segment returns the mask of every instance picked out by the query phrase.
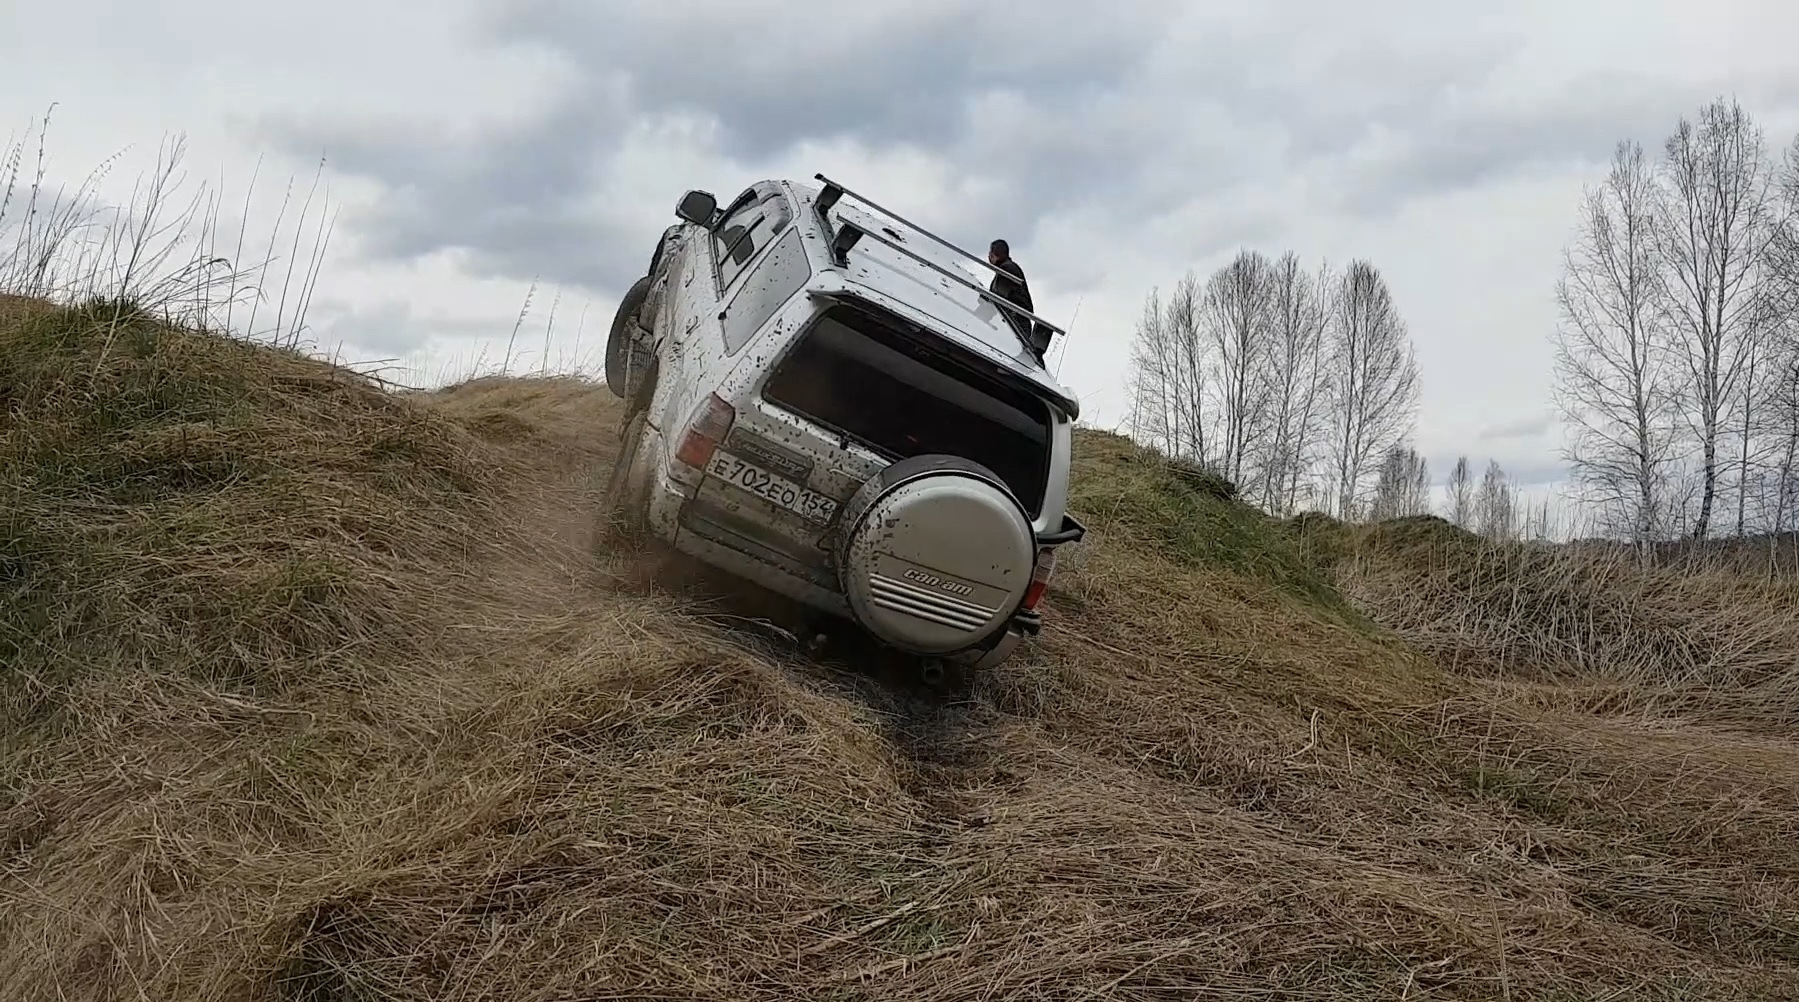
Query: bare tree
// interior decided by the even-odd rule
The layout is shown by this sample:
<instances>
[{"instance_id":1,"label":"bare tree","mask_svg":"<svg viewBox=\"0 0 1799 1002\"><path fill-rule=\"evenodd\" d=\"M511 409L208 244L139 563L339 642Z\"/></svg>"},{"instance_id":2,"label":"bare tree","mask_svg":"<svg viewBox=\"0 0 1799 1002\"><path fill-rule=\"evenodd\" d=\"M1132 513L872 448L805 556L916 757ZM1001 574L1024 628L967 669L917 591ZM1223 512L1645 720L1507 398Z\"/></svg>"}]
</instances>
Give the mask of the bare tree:
<instances>
[{"instance_id":1,"label":"bare tree","mask_svg":"<svg viewBox=\"0 0 1799 1002\"><path fill-rule=\"evenodd\" d=\"M1133 339L1131 353L1130 387L1133 399L1130 418L1133 438L1147 441L1164 451L1171 451L1174 437L1172 414L1173 402L1171 390L1174 351L1164 321L1159 289L1153 289L1146 295Z\"/></svg>"},{"instance_id":2,"label":"bare tree","mask_svg":"<svg viewBox=\"0 0 1799 1002\"><path fill-rule=\"evenodd\" d=\"M1427 461L1411 447L1402 443L1391 447L1384 456L1376 482L1370 514L1375 521L1426 514L1430 511L1430 481Z\"/></svg>"},{"instance_id":3,"label":"bare tree","mask_svg":"<svg viewBox=\"0 0 1799 1002\"><path fill-rule=\"evenodd\" d=\"M1766 269L1762 300L1768 317L1766 394L1760 409L1762 430L1769 440L1771 474L1766 507L1771 531L1778 533L1799 529L1799 136L1787 149L1777 170L1776 214L1765 253Z\"/></svg>"},{"instance_id":4,"label":"bare tree","mask_svg":"<svg viewBox=\"0 0 1799 1002\"><path fill-rule=\"evenodd\" d=\"M1555 529L1552 523L1552 517L1549 499L1545 498L1533 505L1519 505L1523 511L1521 522L1521 532L1524 538L1536 541L1546 541L1553 538Z\"/></svg>"},{"instance_id":5,"label":"bare tree","mask_svg":"<svg viewBox=\"0 0 1799 1002\"><path fill-rule=\"evenodd\" d=\"M1272 511L1286 515L1297 509L1305 480L1314 464L1326 383L1322 360L1330 291L1328 268L1322 267L1316 277L1307 273L1296 254L1288 250L1271 267L1269 308L1272 326L1263 374L1267 384L1264 392L1269 403L1268 432L1262 493Z\"/></svg>"},{"instance_id":6,"label":"bare tree","mask_svg":"<svg viewBox=\"0 0 1799 1002\"><path fill-rule=\"evenodd\" d=\"M1768 233L1769 171L1760 130L1736 101L1719 98L1701 109L1696 123L1683 118L1666 142L1663 170L1668 186L1665 220L1659 228L1667 270L1665 303L1668 319L1682 346L1691 396L1686 416L1701 454L1699 506L1691 531L1695 538L1705 538L1711 527L1718 488L1724 423L1750 388L1747 377L1764 318L1757 288Z\"/></svg>"},{"instance_id":7,"label":"bare tree","mask_svg":"<svg viewBox=\"0 0 1799 1002\"><path fill-rule=\"evenodd\" d=\"M1458 526L1468 528L1472 527L1474 486L1468 459L1465 455L1459 457L1445 485L1445 490L1450 522Z\"/></svg>"},{"instance_id":8,"label":"bare tree","mask_svg":"<svg viewBox=\"0 0 1799 1002\"><path fill-rule=\"evenodd\" d=\"M1204 324L1216 354L1216 379L1219 426L1217 443L1219 471L1235 483L1244 483L1246 468L1257 460L1252 453L1260 442L1266 402L1265 360L1269 355L1271 268L1266 256L1246 249L1207 279L1202 306Z\"/></svg>"},{"instance_id":9,"label":"bare tree","mask_svg":"<svg viewBox=\"0 0 1799 1002\"><path fill-rule=\"evenodd\" d=\"M1203 409L1204 393L1210 362L1199 329L1199 289L1196 277L1190 272L1180 280L1165 303L1156 289L1147 296L1133 345L1132 371L1134 403L1132 421L1138 432L1167 454L1206 463L1209 458Z\"/></svg>"},{"instance_id":10,"label":"bare tree","mask_svg":"<svg viewBox=\"0 0 1799 1002\"><path fill-rule=\"evenodd\" d=\"M1411 432L1418 398L1418 375L1415 357L1405 324L1378 269L1365 260L1352 261L1341 280L1330 317L1327 370L1331 378L1330 409L1330 460L1339 517L1354 518L1364 500L1367 479L1380 455Z\"/></svg>"},{"instance_id":11,"label":"bare tree","mask_svg":"<svg viewBox=\"0 0 1799 1002\"><path fill-rule=\"evenodd\" d=\"M1558 328L1556 368L1558 404L1572 432L1566 456L1589 499L1598 506L1603 525L1643 547L1663 530L1667 469L1676 457L1676 350L1670 345L1659 298L1664 286L1656 225L1658 207L1655 175L1639 144L1627 141L1617 145L1607 179L1586 192L1579 231L1573 247L1568 250L1556 294L1562 321Z\"/></svg>"},{"instance_id":12,"label":"bare tree","mask_svg":"<svg viewBox=\"0 0 1799 1002\"><path fill-rule=\"evenodd\" d=\"M1200 288L1196 275L1189 270L1177 284L1166 308L1165 323L1176 348L1177 392L1180 438L1174 454L1206 466L1211 460L1211 444L1209 440L1204 404L1207 384L1210 380L1209 361L1201 335Z\"/></svg>"},{"instance_id":13,"label":"bare tree","mask_svg":"<svg viewBox=\"0 0 1799 1002\"><path fill-rule=\"evenodd\" d=\"M1498 461L1490 461L1475 498L1475 517L1478 533L1491 540L1500 541L1512 539L1517 531L1516 503L1513 491Z\"/></svg>"},{"instance_id":14,"label":"bare tree","mask_svg":"<svg viewBox=\"0 0 1799 1002\"><path fill-rule=\"evenodd\" d=\"M1775 430L1771 441L1772 460L1767 495L1764 500L1769 532L1782 533L1799 529L1799 338L1784 341L1764 413L1769 427Z\"/></svg>"},{"instance_id":15,"label":"bare tree","mask_svg":"<svg viewBox=\"0 0 1799 1002\"><path fill-rule=\"evenodd\" d=\"M1200 284L1190 271L1166 298L1157 290L1146 296L1132 351L1132 434L1169 453L1213 468L1241 486L1246 497L1282 514L1325 495L1343 517L1354 517L1365 501L1383 454L1410 434L1418 396L1417 368L1406 327L1377 268L1358 260L1339 278L1323 267L1311 275L1291 251L1274 261L1246 249Z\"/></svg>"},{"instance_id":16,"label":"bare tree","mask_svg":"<svg viewBox=\"0 0 1799 1002\"><path fill-rule=\"evenodd\" d=\"M1408 447L1405 451L1408 455L1408 464L1407 475L1404 480L1403 510L1406 515L1426 515L1432 513L1430 473L1428 463L1423 456Z\"/></svg>"},{"instance_id":17,"label":"bare tree","mask_svg":"<svg viewBox=\"0 0 1799 1002\"><path fill-rule=\"evenodd\" d=\"M1738 451L1735 457L1735 536L1742 537L1747 533L1751 495L1759 493L1759 485L1769 454L1769 438L1763 433L1766 422L1765 408L1774 389L1769 378L1769 369L1763 356L1770 346L1768 342L1772 327L1765 323L1757 328L1757 335L1747 344L1743 366L1743 387L1735 403L1734 428Z\"/></svg>"},{"instance_id":18,"label":"bare tree","mask_svg":"<svg viewBox=\"0 0 1799 1002\"><path fill-rule=\"evenodd\" d=\"M1761 299L1767 316L1774 321L1778 339L1782 344L1799 336L1799 137L1795 137L1776 169L1776 195L1771 204L1772 211L1764 254L1765 268Z\"/></svg>"}]
</instances>

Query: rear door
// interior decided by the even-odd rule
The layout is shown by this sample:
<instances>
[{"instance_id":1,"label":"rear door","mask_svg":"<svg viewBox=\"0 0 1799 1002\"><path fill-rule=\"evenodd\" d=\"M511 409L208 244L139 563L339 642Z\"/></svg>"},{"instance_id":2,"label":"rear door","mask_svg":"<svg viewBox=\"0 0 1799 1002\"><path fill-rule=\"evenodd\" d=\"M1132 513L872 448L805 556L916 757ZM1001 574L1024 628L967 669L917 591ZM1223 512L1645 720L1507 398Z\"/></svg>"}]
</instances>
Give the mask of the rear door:
<instances>
[{"instance_id":1,"label":"rear door","mask_svg":"<svg viewBox=\"0 0 1799 1002\"><path fill-rule=\"evenodd\" d=\"M890 461L923 454L949 454L981 464L1005 483L1035 522L1049 499L1050 469L1058 427L1049 403L1028 389L983 370L977 358L884 310L843 303L827 310L781 359L762 388L762 398L811 427Z\"/></svg>"}]
</instances>

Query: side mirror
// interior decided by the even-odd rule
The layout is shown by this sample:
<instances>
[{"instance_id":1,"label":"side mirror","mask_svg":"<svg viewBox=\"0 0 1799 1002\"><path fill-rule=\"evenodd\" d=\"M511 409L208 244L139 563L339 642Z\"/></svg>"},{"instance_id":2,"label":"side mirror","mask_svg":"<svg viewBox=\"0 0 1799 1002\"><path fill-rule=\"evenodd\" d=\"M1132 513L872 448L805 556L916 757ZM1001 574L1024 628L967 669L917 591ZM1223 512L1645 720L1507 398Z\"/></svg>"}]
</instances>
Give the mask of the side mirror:
<instances>
[{"instance_id":1,"label":"side mirror","mask_svg":"<svg viewBox=\"0 0 1799 1002\"><path fill-rule=\"evenodd\" d=\"M675 214L682 220L704 227L709 225L717 208L716 198L710 193L704 191L690 190L684 194L677 204Z\"/></svg>"}]
</instances>

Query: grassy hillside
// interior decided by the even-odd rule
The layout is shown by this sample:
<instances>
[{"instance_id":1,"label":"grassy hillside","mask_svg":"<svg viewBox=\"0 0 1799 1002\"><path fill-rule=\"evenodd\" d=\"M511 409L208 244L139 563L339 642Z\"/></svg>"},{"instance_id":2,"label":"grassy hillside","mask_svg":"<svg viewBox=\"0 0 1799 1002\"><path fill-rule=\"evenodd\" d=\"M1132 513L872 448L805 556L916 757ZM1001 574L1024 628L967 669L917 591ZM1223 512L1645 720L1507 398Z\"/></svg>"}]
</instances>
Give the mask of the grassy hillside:
<instances>
[{"instance_id":1,"label":"grassy hillside","mask_svg":"<svg viewBox=\"0 0 1799 1002\"><path fill-rule=\"evenodd\" d=\"M650 998L1770 998L1799 996L1799 766L1790 727L1798 643L1786 584L1737 574L1696 580L1476 545L1434 524L1355 529L1312 518L1282 525L1112 435L1079 436L1076 510L1094 531L1058 574L1043 642L981 682L971 703L946 707L769 645L716 595L657 584L591 542L591 517L618 416L606 391L572 379L484 379L436 393L399 395L311 359L103 312L11 305L0 327L0 998L350 1000Z\"/></svg>"},{"instance_id":2,"label":"grassy hillside","mask_svg":"<svg viewBox=\"0 0 1799 1002\"><path fill-rule=\"evenodd\" d=\"M1630 549L1601 544L1492 546L1433 517L1341 531L1332 565L1346 594L1422 652L1465 673L1606 689L1638 707L1789 733L1799 722L1799 576L1790 572L1779 549L1754 553L1731 547L1682 547L1662 552L1648 571Z\"/></svg>"}]
</instances>

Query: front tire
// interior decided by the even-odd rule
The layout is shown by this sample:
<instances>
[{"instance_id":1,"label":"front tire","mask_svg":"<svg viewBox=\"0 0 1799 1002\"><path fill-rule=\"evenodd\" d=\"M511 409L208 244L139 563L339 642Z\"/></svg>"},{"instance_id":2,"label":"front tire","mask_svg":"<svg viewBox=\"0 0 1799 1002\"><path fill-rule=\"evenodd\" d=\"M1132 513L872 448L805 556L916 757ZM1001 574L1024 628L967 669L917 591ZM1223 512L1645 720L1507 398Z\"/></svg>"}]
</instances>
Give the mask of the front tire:
<instances>
[{"instance_id":1,"label":"front tire","mask_svg":"<svg viewBox=\"0 0 1799 1002\"><path fill-rule=\"evenodd\" d=\"M653 282L649 275L638 279L624 294L613 319L605 354L605 375L609 390L620 399L629 399L637 389L643 372L647 367L640 356L646 354L638 345L651 331L643 325L641 312Z\"/></svg>"}]
</instances>

